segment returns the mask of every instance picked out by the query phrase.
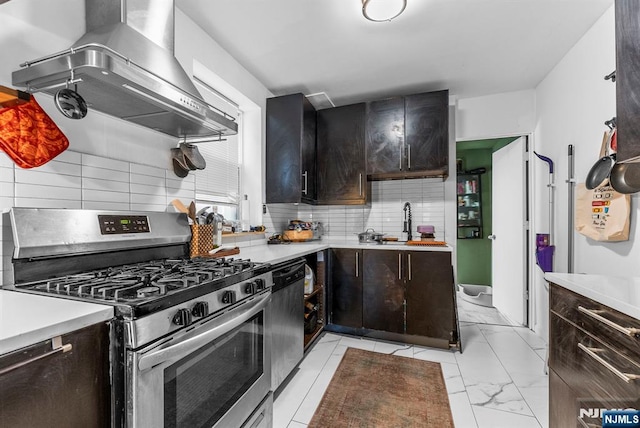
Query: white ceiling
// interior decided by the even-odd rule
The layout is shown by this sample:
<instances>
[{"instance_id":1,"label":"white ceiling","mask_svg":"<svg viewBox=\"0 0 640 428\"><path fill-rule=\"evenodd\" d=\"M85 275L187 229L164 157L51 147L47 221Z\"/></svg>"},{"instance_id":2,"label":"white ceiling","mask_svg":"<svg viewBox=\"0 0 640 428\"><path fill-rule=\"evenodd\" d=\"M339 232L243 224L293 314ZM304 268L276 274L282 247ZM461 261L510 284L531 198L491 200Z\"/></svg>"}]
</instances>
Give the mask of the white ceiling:
<instances>
[{"instance_id":1,"label":"white ceiling","mask_svg":"<svg viewBox=\"0 0 640 428\"><path fill-rule=\"evenodd\" d=\"M176 5L276 95L300 92L306 94L325 92L338 105L418 92L445 89L460 97L466 97L534 88L605 11L613 4L613 0L410 0L404 13L392 22L376 23L365 20L361 13L361 0L176 0Z\"/></svg>"}]
</instances>

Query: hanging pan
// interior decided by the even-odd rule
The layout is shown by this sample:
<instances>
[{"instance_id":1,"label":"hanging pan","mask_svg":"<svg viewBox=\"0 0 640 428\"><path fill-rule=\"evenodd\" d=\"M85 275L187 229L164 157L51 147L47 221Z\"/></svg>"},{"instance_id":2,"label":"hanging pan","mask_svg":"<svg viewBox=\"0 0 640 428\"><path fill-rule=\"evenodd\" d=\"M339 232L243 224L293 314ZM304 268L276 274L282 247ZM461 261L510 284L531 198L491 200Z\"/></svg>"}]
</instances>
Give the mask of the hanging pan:
<instances>
[{"instance_id":1,"label":"hanging pan","mask_svg":"<svg viewBox=\"0 0 640 428\"><path fill-rule=\"evenodd\" d=\"M611 185L618 193L629 194L640 192L640 163L616 163L611 172L609 180Z\"/></svg>"},{"instance_id":2,"label":"hanging pan","mask_svg":"<svg viewBox=\"0 0 640 428\"><path fill-rule=\"evenodd\" d=\"M88 110L86 102L77 92L77 83L75 86L75 90L69 89L69 82L67 82L66 88L60 90L56 93L54 98L56 106L61 113L68 118L75 119L81 119L85 117Z\"/></svg>"},{"instance_id":3,"label":"hanging pan","mask_svg":"<svg viewBox=\"0 0 640 428\"><path fill-rule=\"evenodd\" d=\"M615 129L604 133L600 155L600 159L593 165L589 172L585 181L585 187L588 189L594 189L606 184L612 170L616 162L616 153L612 153L606 154L606 152L611 152L610 143L615 134Z\"/></svg>"}]
</instances>

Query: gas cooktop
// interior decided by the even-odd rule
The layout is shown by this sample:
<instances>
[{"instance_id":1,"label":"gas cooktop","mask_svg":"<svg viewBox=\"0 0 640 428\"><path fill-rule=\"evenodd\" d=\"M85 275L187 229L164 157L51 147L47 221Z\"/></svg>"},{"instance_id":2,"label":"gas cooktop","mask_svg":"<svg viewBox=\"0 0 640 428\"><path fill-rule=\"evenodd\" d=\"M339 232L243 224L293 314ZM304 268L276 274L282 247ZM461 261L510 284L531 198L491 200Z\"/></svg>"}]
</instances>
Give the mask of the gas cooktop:
<instances>
[{"instance_id":1,"label":"gas cooktop","mask_svg":"<svg viewBox=\"0 0 640 428\"><path fill-rule=\"evenodd\" d=\"M194 259L164 259L117 266L31 282L16 284L15 289L41 294L46 293L74 299L134 307L141 307L152 304L156 307L164 302L175 304L219 289L231 284L245 280L265 272L270 268L268 264L253 262L247 259L215 259L198 258Z\"/></svg>"}]
</instances>

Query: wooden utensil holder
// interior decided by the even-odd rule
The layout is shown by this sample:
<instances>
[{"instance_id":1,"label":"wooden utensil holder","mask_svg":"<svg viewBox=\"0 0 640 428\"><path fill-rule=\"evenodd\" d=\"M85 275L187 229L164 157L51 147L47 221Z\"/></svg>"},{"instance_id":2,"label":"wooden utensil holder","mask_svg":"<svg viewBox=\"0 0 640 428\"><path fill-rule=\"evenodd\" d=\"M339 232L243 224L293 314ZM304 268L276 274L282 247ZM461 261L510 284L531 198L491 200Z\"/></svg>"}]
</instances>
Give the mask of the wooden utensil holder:
<instances>
[{"instance_id":1,"label":"wooden utensil holder","mask_svg":"<svg viewBox=\"0 0 640 428\"><path fill-rule=\"evenodd\" d=\"M190 244L190 256L193 258L202 255L208 254L209 251L215 248L213 234L213 224L208 224L204 225L192 224L191 226L192 236Z\"/></svg>"}]
</instances>

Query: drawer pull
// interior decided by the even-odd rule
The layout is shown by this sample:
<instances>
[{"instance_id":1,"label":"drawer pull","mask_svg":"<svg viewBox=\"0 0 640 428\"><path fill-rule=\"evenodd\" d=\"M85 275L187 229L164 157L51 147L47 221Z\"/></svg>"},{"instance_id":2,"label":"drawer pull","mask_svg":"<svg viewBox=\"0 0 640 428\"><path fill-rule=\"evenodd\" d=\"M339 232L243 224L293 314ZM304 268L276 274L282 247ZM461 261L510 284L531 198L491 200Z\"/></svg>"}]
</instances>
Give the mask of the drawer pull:
<instances>
[{"instance_id":1,"label":"drawer pull","mask_svg":"<svg viewBox=\"0 0 640 428\"><path fill-rule=\"evenodd\" d=\"M599 315L599 312L606 312L601 310L593 310L587 309L581 306L578 306L578 311L587 315L608 326L628 336L634 337L640 334L640 329L635 328L631 327L623 327L608 319Z\"/></svg>"},{"instance_id":2,"label":"drawer pull","mask_svg":"<svg viewBox=\"0 0 640 428\"><path fill-rule=\"evenodd\" d=\"M72 344L62 344L62 336L57 336L52 339L52 350L49 351L41 355L28 359L7 367L0 370L0 376L25 366L31 364L44 358L52 356L59 353L65 353L70 351L74 348Z\"/></svg>"},{"instance_id":3,"label":"drawer pull","mask_svg":"<svg viewBox=\"0 0 640 428\"><path fill-rule=\"evenodd\" d=\"M578 343L578 347L599 363L602 365L618 377L627 383L629 383L634 380L640 379L640 375L624 373L619 370L599 356L598 357L597 352L604 352L604 350L600 348L591 348L587 347L581 343Z\"/></svg>"}]
</instances>

